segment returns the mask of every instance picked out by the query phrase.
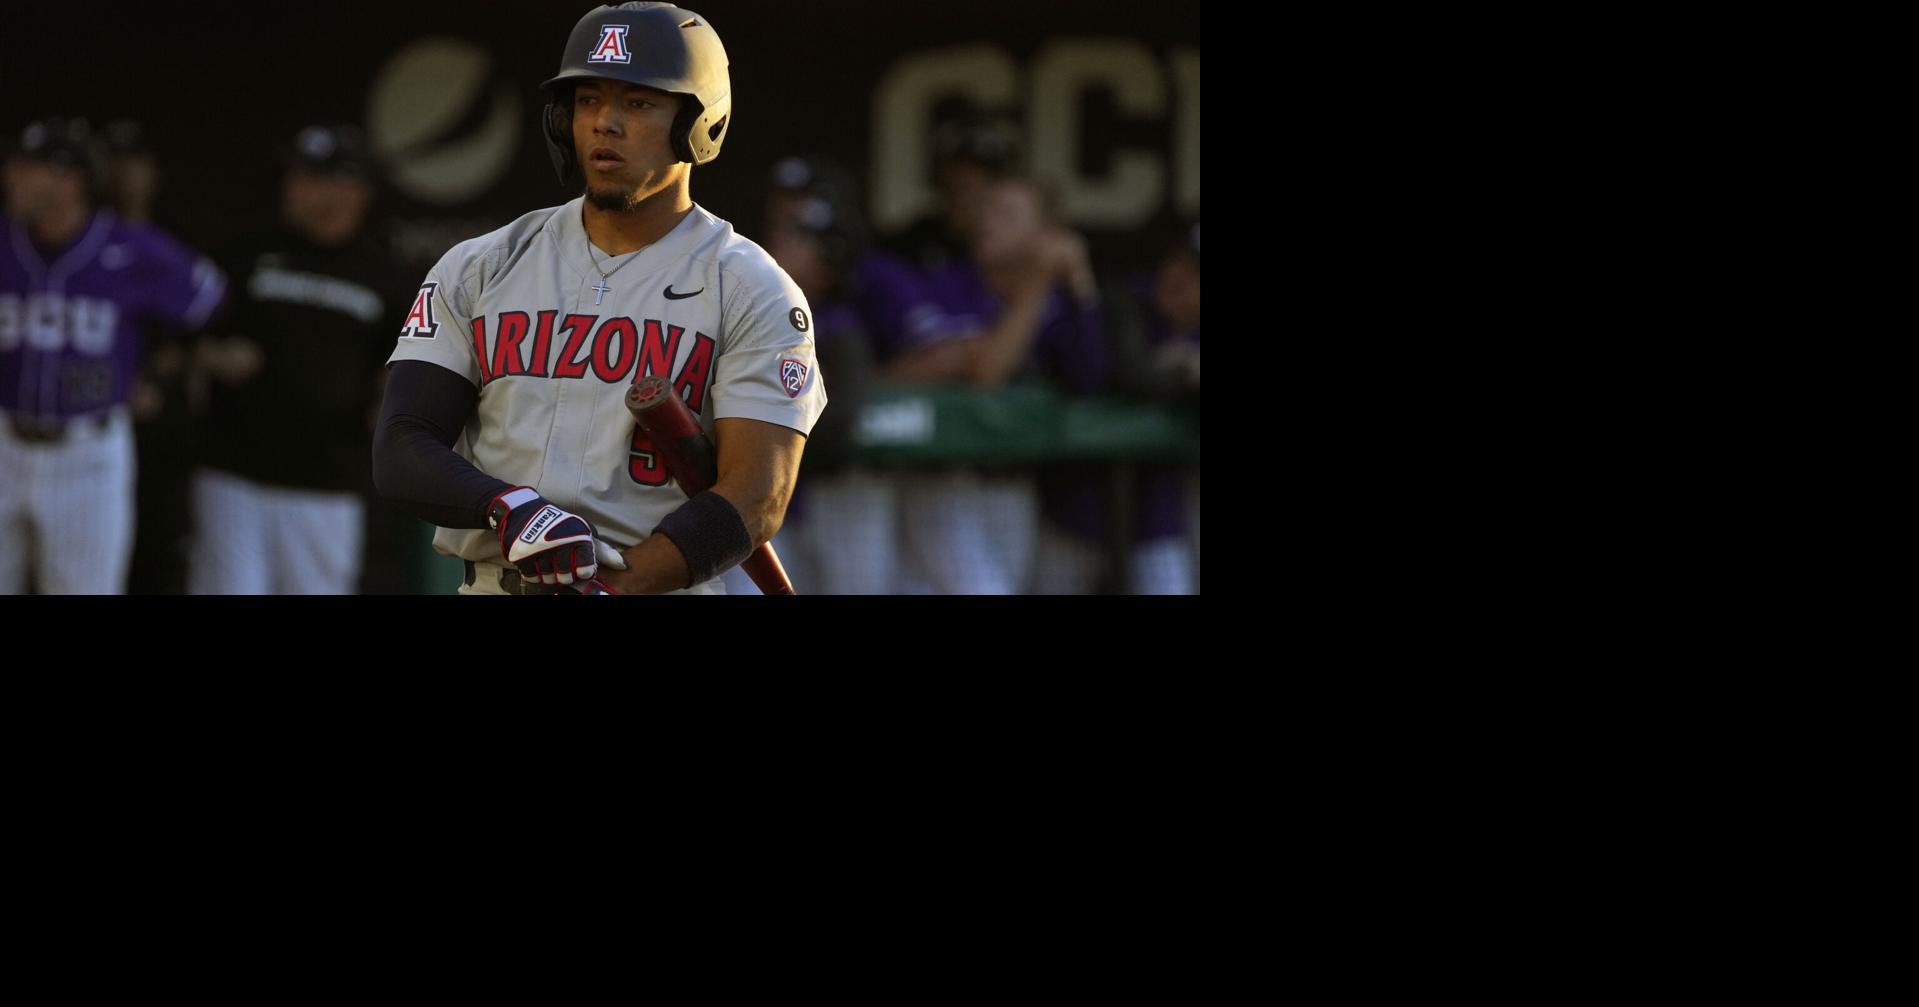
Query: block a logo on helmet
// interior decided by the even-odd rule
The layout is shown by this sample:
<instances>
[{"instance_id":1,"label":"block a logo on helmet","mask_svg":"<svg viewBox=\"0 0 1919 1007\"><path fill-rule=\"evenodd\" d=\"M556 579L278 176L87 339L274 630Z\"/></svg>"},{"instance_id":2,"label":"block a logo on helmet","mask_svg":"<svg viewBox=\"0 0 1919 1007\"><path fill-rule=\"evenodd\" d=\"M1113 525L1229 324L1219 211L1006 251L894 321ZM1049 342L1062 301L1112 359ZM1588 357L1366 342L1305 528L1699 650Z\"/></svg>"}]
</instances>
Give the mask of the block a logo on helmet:
<instances>
[{"instance_id":1,"label":"block a logo on helmet","mask_svg":"<svg viewBox=\"0 0 1919 1007\"><path fill-rule=\"evenodd\" d=\"M682 96L681 107L671 129L670 143L677 159L697 165L710 163L718 154L731 120L731 95L727 56L716 31L704 17L668 2L632 2L595 8L580 19L566 42L558 73L541 85L547 99L541 125L549 154L562 185L572 189L585 183L573 148L571 91L578 79L595 78L640 85Z\"/></svg>"},{"instance_id":2,"label":"block a logo on helmet","mask_svg":"<svg viewBox=\"0 0 1919 1007\"><path fill-rule=\"evenodd\" d=\"M602 34L594 50L587 58L587 63L631 63L631 55L626 46L626 37L630 29L630 25L606 24L601 27Z\"/></svg>"}]
</instances>

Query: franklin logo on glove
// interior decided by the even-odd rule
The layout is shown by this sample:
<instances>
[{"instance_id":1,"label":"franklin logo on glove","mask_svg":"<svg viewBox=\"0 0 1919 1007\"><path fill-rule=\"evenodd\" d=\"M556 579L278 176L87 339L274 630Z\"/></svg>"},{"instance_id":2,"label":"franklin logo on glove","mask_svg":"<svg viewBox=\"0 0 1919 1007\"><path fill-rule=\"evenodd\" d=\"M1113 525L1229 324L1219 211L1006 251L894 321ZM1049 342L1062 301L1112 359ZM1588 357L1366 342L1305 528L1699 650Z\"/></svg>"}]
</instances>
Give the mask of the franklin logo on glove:
<instances>
[{"instance_id":1,"label":"franklin logo on glove","mask_svg":"<svg viewBox=\"0 0 1919 1007\"><path fill-rule=\"evenodd\" d=\"M532 519L520 537L521 541L529 544L539 541L549 525L558 519L564 513L557 508L549 505Z\"/></svg>"}]
</instances>

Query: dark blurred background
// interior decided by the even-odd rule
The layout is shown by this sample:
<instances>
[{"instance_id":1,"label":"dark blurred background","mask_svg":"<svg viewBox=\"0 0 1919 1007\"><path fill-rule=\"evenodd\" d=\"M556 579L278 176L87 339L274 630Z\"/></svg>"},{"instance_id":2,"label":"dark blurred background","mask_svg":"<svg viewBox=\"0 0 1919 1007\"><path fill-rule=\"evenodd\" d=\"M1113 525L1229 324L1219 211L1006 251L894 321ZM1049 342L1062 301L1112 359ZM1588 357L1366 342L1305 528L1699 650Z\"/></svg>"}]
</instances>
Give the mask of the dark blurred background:
<instances>
[{"instance_id":1,"label":"dark blurred background","mask_svg":"<svg viewBox=\"0 0 1919 1007\"><path fill-rule=\"evenodd\" d=\"M136 119L144 125L164 176L154 218L192 246L216 247L248 227L247 209L270 214L277 201L281 147L308 122L361 122L389 172L377 206L400 262L424 270L449 245L575 195L558 189L536 130L540 82L554 72L569 28L593 3L393 3L118 5L111 9L35 4L9 10L0 49L0 125L10 132L41 116ZM694 199L750 235L765 172L776 159L794 151L828 155L863 173L873 225L882 233L931 207L927 135L941 121L973 110L999 120L1024 140L1030 168L1063 184L1065 219L1090 237L1096 267L1146 266L1154 250L1147 236L1198 212L1200 6L1066 0L1041 4L987 0L960 5L811 0L792 4L709 0L689 7L710 18L728 47L737 116L720 159L695 174Z\"/></svg>"}]
</instances>

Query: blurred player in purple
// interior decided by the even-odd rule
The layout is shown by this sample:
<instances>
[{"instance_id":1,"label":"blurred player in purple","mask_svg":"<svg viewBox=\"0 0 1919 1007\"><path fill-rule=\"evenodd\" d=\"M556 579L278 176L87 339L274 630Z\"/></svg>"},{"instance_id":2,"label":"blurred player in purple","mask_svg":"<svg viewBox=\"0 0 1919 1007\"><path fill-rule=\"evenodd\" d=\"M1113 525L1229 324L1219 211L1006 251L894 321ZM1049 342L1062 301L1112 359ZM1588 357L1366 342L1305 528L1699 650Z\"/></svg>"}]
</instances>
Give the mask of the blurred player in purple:
<instances>
[{"instance_id":1,"label":"blurred player in purple","mask_svg":"<svg viewBox=\"0 0 1919 1007\"><path fill-rule=\"evenodd\" d=\"M857 182L845 168L826 158L793 156L777 161L769 177L763 247L802 289L814 312L816 348L822 376L833 384L834 403L813 429L783 526L775 542L798 592L812 594L890 594L897 588L897 480L855 460L855 434L874 369L875 343L886 334L904 329L906 314L924 301L917 274L904 262L869 248ZM737 569L729 572L728 593L757 592Z\"/></svg>"},{"instance_id":2,"label":"blurred player in purple","mask_svg":"<svg viewBox=\"0 0 1919 1007\"><path fill-rule=\"evenodd\" d=\"M885 249L921 272L931 273L970 260L977 225L990 187L1014 169L1018 152L1008 131L983 115L971 114L945 122L934 129L929 140L938 206L888 238Z\"/></svg>"},{"instance_id":3,"label":"blurred player in purple","mask_svg":"<svg viewBox=\"0 0 1919 1007\"><path fill-rule=\"evenodd\" d=\"M1149 461L1133 464L1129 496L1131 528L1122 547L1128 551L1124 578L1111 566L1114 546L1112 463L1088 464L1063 463L1049 466L1041 481L1044 516L1036 591L1048 594L1077 594L1106 591L1140 594L1192 594L1198 591L1198 467L1184 462ZM1110 287L1104 300L1113 362L1110 390L1133 398L1197 411L1199 395L1200 262L1197 224L1180 228L1154 270Z\"/></svg>"},{"instance_id":4,"label":"blurred player in purple","mask_svg":"<svg viewBox=\"0 0 1919 1007\"><path fill-rule=\"evenodd\" d=\"M1157 377L1158 385L1172 389L1163 393L1174 402L1198 410L1200 389L1200 283L1201 275L1200 224L1195 220L1185 243L1175 243L1161 262L1156 275L1153 296L1156 324L1149 331L1150 352L1146 358L1146 372ZM1147 506L1154 515L1166 514L1174 508L1165 499L1175 490L1158 488L1169 483L1183 484L1179 490L1183 504L1181 513L1192 564L1191 590L1198 594L1200 579L1200 469L1197 461L1176 477L1148 472L1147 492L1154 495ZM1167 520L1160 528L1175 529L1179 521Z\"/></svg>"},{"instance_id":5,"label":"blurred player in purple","mask_svg":"<svg viewBox=\"0 0 1919 1007\"><path fill-rule=\"evenodd\" d=\"M962 383L981 388L1001 387L1016 380L1048 380L1076 393L1101 389L1110 370L1097 288L1084 239L1063 224L1049 190L1035 181L1010 175L986 186L968 258L932 272L923 280L924 302L884 349L885 376L899 382ZM905 478L902 493L905 540L933 590L943 594L1016 594L1030 589L1037 543L1039 504L1033 469L1017 464L978 464Z\"/></svg>"},{"instance_id":6,"label":"blurred player in purple","mask_svg":"<svg viewBox=\"0 0 1919 1007\"><path fill-rule=\"evenodd\" d=\"M134 529L135 455L129 401L143 349L143 326L157 324L197 329L219 309L227 287L213 264L154 229L132 228L96 206L105 173L105 151L84 121L52 118L27 126L5 159L6 211L0 218L0 442L0 594L22 592L30 559L39 589L45 593L115 594L125 591Z\"/></svg>"}]
</instances>

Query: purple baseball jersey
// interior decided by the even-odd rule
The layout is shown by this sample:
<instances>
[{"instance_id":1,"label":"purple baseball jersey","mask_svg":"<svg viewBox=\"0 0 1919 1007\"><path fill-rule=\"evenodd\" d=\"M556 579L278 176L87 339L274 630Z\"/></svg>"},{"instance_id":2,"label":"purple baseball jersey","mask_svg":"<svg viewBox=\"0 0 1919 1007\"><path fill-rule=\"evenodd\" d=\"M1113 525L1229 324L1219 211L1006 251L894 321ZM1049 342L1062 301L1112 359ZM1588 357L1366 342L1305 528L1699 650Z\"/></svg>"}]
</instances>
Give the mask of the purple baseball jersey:
<instances>
[{"instance_id":1,"label":"purple baseball jersey","mask_svg":"<svg viewBox=\"0 0 1919 1007\"><path fill-rule=\"evenodd\" d=\"M225 279L212 263L155 228L132 226L103 211L95 213L76 239L62 250L37 248L24 223L0 215L0 410L45 421L95 414L128 401L143 348L142 326L157 322L188 330L200 328L223 302Z\"/></svg>"},{"instance_id":2,"label":"purple baseball jersey","mask_svg":"<svg viewBox=\"0 0 1919 1007\"><path fill-rule=\"evenodd\" d=\"M971 262L960 262L932 272L918 281L918 302L897 311L898 324L876 332L881 359L890 359L934 342L982 330L998 319L1004 305L987 287L981 273ZM1055 286L1046 302L1027 367L1071 392L1085 394L1101 390L1113 365L1098 307L1080 307L1067 292Z\"/></svg>"},{"instance_id":3,"label":"purple baseball jersey","mask_svg":"<svg viewBox=\"0 0 1919 1007\"><path fill-rule=\"evenodd\" d=\"M1183 535L1188 524L1186 495L1187 463L1155 463L1144 467L1140 474L1139 495L1136 502L1138 522L1136 540L1141 541ZM1200 345L1200 330L1176 331L1156 312L1149 312L1150 320L1147 332L1148 346L1155 348L1170 344ZM1133 286L1142 303L1149 306L1153 303L1150 277L1141 277Z\"/></svg>"},{"instance_id":4,"label":"purple baseball jersey","mask_svg":"<svg viewBox=\"0 0 1919 1007\"><path fill-rule=\"evenodd\" d=\"M909 328L915 325L925 326L940 317L938 306L930 300L921 274L905 261L885 253L867 252L853 264L851 283L858 315L876 358L887 359L905 347Z\"/></svg>"}]
</instances>

